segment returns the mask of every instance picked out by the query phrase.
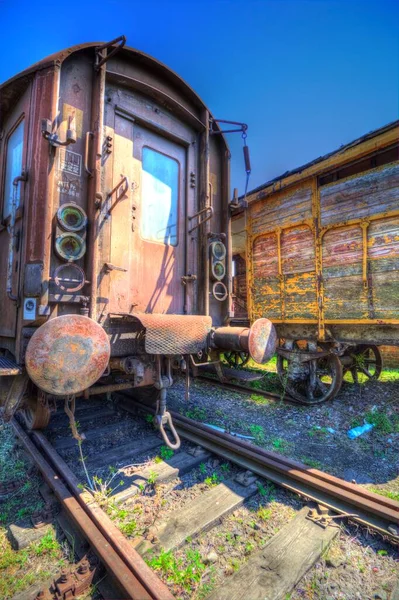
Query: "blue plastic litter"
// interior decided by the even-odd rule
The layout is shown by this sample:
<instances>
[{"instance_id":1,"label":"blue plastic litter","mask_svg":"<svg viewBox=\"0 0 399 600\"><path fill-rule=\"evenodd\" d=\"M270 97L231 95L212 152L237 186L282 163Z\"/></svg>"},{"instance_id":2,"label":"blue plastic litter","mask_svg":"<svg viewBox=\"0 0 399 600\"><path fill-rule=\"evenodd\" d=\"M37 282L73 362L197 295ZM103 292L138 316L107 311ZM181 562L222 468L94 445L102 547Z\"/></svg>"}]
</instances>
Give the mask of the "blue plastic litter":
<instances>
[{"instance_id":1,"label":"blue plastic litter","mask_svg":"<svg viewBox=\"0 0 399 600\"><path fill-rule=\"evenodd\" d=\"M364 433L369 431L374 428L374 424L366 423L364 425L353 428L348 431L347 434L350 439L354 439L358 437Z\"/></svg>"}]
</instances>

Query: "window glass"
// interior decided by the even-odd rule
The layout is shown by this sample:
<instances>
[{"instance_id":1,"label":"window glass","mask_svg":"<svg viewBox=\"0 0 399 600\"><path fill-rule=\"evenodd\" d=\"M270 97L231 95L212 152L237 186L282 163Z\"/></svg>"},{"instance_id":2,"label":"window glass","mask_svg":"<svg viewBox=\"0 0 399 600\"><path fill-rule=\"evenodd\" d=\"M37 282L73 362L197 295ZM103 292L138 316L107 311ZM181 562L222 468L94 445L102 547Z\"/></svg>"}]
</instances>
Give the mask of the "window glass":
<instances>
[{"instance_id":1,"label":"window glass","mask_svg":"<svg viewBox=\"0 0 399 600\"><path fill-rule=\"evenodd\" d=\"M13 194L16 191L16 207L18 207L20 203L21 185L18 185L16 190L13 185L13 181L17 176L21 175L22 170L23 150L24 121L21 122L9 137L7 145L6 165L4 194L3 211L3 220L10 216L12 207L13 198Z\"/></svg>"},{"instance_id":2,"label":"window glass","mask_svg":"<svg viewBox=\"0 0 399 600\"><path fill-rule=\"evenodd\" d=\"M178 202L179 180L179 163L175 160L148 147L144 147L142 153L142 197L141 234L144 239L174 246L178 244Z\"/></svg>"}]
</instances>

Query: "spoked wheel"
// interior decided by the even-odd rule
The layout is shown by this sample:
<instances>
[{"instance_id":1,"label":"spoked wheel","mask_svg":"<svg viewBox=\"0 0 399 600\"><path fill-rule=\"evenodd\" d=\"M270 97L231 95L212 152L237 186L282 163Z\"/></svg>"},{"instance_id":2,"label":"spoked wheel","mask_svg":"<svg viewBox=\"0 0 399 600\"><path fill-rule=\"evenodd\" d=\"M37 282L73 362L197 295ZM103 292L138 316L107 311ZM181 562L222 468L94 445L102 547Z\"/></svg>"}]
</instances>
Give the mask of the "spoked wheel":
<instances>
[{"instance_id":1,"label":"spoked wheel","mask_svg":"<svg viewBox=\"0 0 399 600\"><path fill-rule=\"evenodd\" d=\"M351 365L344 370L349 372L350 370L354 383L358 383L359 379L358 378L359 372L365 376L370 380L377 380L381 373L383 366L383 362L381 353L378 347L374 345L360 345L347 351L346 356L349 355L352 360Z\"/></svg>"},{"instance_id":2,"label":"spoked wheel","mask_svg":"<svg viewBox=\"0 0 399 600\"><path fill-rule=\"evenodd\" d=\"M240 368L244 366L248 363L250 357L249 353L243 352L232 351L228 351L223 354L226 361L230 367L235 368Z\"/></svg>"},{"instance_id":3,"label":"spoked wheel","mask_svg":"<svg viewBox=\"0 0 399 600\"><path fill-rule=\"evenodd\" d=\"M48 424L50 420L51 412L48 405L46 394L40 390L30 392L26 400L24 408L22 412L25 423L29 430L37 430L44 429Z\"/></svg>"},{"instance_id":4,"label":"spoked wheel","mask_svg":"<svg viewBox=\"0 0 399 600\"><path fill-rule=\"evenodd\" d=\"M315 344L308 343L305 347L300 347L296 341L289 348L290 352L287 357L277 353L277 371L285 392L295 400L303 404L317 404L334 398L341 388L343 375L342 366L338 356L332 353L309 360L302 360L309 352L313 354L324 350Z\"/></svg>"}]
</instances>

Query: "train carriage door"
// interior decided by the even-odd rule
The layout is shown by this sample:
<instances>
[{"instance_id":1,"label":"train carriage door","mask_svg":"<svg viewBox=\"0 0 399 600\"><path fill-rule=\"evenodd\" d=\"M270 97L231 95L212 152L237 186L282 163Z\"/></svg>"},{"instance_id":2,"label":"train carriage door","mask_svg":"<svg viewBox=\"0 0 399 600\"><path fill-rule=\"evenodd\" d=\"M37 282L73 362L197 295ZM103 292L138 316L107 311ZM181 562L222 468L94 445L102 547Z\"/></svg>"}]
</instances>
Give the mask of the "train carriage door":
<instances>
[{"instance_id":1,"label":"train carriage door","mask_svg":"<svg viewBox=\"0 0 399 600\"><path fill-rule=\"evenodd\" d=\"M186 168L186 148L139 124L115 113L115 126L113 176L113 186L119 186L112 201L117 204L112 208L111 239L111 263L118 268L111 271L110 312L137 312L182 314L184 310L184 289L181 278L185 273L185 227L186 213L185 190Z\"/></svg>"},{"instance_id":2,"label":"train carriage door","mask_svg":"<svg viewBox=\"0 0 399 600\"><path fill-rule=\"evenodd\" d=\"M24 119L20 119L10 125L5 137L2 169L3 175L2 197L0 203L0 279L2 283L0 287L0 336L14 337L16 332L17 312L19 293L19 275L21 263L23 199L26 182L16 179L21 177L26 161L26 128Z\"/></svg>"}]
</instances>

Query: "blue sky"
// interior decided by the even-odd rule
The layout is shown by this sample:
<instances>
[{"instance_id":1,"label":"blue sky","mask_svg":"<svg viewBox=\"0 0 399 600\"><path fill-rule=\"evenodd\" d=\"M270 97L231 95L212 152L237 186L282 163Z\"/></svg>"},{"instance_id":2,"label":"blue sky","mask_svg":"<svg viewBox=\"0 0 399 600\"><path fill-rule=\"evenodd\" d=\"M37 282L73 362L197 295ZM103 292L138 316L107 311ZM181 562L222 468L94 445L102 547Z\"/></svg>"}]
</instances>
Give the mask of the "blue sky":
<instances>
[{"instance_id":1,"label":"blue sky","mask_svg":"<svg viewBox=\"0 0 399 600\"><path fill-rule=\"evenodd\" d=\"M252 166L250 189L271 178L317 157L367 132L398 118L398 62L399 2L392 0L158 0L128 0L49 2L38 0L0 0L0 18L2 38L2 57L0 61L0 82L45 56L66 47L88 41L107 41L123 33L127 36L128 44L156 57L177 72L199 93L215 117L247 122ZM228 137L232 155L232 183L242 194L245 179L240 136L236 134Z\"/></svg>"}]
</instances>

